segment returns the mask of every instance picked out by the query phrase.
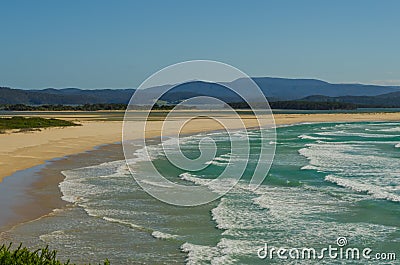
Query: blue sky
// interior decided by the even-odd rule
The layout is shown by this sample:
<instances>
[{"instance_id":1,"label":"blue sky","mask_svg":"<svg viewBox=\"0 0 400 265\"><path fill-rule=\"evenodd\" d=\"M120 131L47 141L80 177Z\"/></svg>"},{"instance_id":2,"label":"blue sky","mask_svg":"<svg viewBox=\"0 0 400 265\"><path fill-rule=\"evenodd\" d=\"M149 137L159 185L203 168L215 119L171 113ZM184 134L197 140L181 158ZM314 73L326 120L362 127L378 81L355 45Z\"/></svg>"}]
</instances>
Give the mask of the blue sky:
<instances>
[{"instance_id":1,"label":"blue sky","mask_svg":"<svg viewBox=\"0 0 400 265\"><path fill-rule=\"evenodd\" d=\"M295 78L316 78L337 83L350 82L400 85L400 15L400 1L370 1L366 0L354 1L284 1L133 1L76 1L18 1L6 0L0 2L0 86L9 86L19 88L73 87L88 88L121 88L136 87L150 75L168 65L186 60L205 59L221 61L232 65L252 76L273 76Z\"/></svg>"}]
</instances>

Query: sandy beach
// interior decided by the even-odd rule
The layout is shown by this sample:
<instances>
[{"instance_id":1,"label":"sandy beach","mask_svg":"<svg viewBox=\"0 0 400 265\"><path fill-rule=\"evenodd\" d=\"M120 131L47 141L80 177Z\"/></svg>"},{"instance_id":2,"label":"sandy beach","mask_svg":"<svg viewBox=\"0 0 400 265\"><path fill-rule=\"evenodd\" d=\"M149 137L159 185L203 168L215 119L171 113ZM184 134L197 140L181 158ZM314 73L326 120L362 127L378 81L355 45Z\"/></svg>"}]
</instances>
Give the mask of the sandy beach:
<instances>
[{"instance_id":1,"label":"sandy beach","mask_svg":"<svg viewBox=\"0 0 400 265\"><path fill-rule=\"evenodd\" d=\"M0 135L0 143L2 150L0 161L0 184L5 192L0 199L2 205L3 215L0 221L0 242L8 242L10 231L32 221L55 215L53 209L65 209L73 206L61 199L62 194L58 186L65 178L61 171L96 165L109 161L123 160L122 148L119 143L122 139L122 113L74 114L53 113L44 115L36 114L34 116L57 118L72 120L81 124L83 126L44 129L40 131L24 132L8 132ZM274 114L276 126L302 123L335 122L386 121L400 121L400 113L337 113L333 114ZM196 119L182 127L181 134L189 134L223 129L220 123L202 117ZM147 124L146 137L159 137L163 123L162 118L154 118ZM182 112L179 118L168 121L169 125L166 129L165 134L174 133L181 125L181 119L187 120L193 113ZM218 118L227 127L235 129L237 125L237 119L228 115L219 114ZM133 128L132 139L140 139L143 135L140 116L132 121L139 126ZM257 127L257 122L254 116L242 114L241 118L246 127ZM31 116L27 112L25 116Z\"/></svg>"},{"instance_id":2,"label":"sandy beach","mask_svg":"<svg viewBox=\"0 0 400 265\"><path fill-rule=\"evenodd\" d=\"M11 175L17 171L26 169L43 163L48 160L90 150L97 146L105 144L120 142L122 137L122 120L107 120L107 115L98 114L96 115L68 115L55 113L51 115L34 115L37 116L59 118L77 121L83 126L59 128L50 128L27 133L12 133L0 134L0 145L2 149L0 156L0 182L6 177ZM334 114L274 114L276 125L292 124L308 122L346 122L369 121L400 121L400 113L336 113ZM181 133L186 134L216 130L222 129L221 125L216 122L212 122L207 118L198 118L195 122L191 122L184 126ZM159 136L163 121L156 119L148 122L146 137L155 137ZM238 125L233 117L222 115L220 118L227 127L234 128ZM247 127L253 127L257 125L257 122L252 115L241 115L242 119ZM174 126L173 122L180 125L180 121L172 120L165 132L167 135ZM139 125L137 131L133 133L134 137L140 138L142 133ZM185 119L186 115L180 116ZM118 117L122 117L121 113Z\"/></svg>"}]
</instances>

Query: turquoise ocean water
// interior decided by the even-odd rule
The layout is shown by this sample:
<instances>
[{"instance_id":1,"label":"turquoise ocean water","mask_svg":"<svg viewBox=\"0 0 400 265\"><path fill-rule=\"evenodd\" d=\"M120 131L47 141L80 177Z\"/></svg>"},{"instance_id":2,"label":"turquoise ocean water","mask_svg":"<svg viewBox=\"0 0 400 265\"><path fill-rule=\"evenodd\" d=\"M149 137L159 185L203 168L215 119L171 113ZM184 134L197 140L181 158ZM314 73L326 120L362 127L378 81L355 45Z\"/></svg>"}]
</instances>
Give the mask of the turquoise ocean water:
<instances>
[{"instance_id":1,"label":"turquoise ocean water","mask_svg":"<svg viewBox=\"0 0 400 265\"><path fill-rule=\"evenodd\" d=\"M271 247L301 248L305 247L319 249L332 245L336 246L337 237L345 237L350 247L370 248L375 252L395 252L400 259L400 123L390 122L370 122L366 123L328 123L295 125L277 128L276 156L268 176L257 190L250 189L248 183L257 161L260 139L257 129L250 131L251 152L248 166L242 179L229 193L220 199L206 205L195 207L177 207L160 202L147 194L135 183L123 160L104 163L94 166L65 171L65 179L60 185L64 200L70 203L66 208L56 210L48 216L18 227L12 232L14 239L38 246L45 244L60 250L58 255L63 259L70 257L73 262L98 262L108 257L113 264L333 264L368 264L365 260L348 261L327 259L317 261L299 260L260 259L256 252L267 243ZM138 150L134 174L148 174L149 163L153 163L172 181L186 185L204 185L216 193L221 185L226 185L229 179L210 183L230 163L234 165L236 157L231 156L229 139L224 132L206 134L215 140L218 148L217 157L208 162L209 166L201 172L186 172L175 168L169 164L162 151L161 146L156 144L151 147L152 162L143 158L142 149ZM181 142L184 154L193 158L199 155L198 142L205 134L184 137ZM396 261L374 261L370 264L396 264ZM169 149L176 146L174 139L170 139ZM158 182L153 182L153 188L157 189ZM246 133L238 131L236 137Z\"/></svg>"}]
</instances>

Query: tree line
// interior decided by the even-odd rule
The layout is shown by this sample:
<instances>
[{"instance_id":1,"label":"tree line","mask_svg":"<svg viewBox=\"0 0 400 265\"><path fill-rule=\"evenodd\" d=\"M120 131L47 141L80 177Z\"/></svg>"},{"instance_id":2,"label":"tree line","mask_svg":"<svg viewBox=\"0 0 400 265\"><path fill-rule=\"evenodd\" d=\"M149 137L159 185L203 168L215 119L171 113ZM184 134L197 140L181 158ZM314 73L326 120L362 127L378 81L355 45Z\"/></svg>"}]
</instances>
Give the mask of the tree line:
<instances>
[{"instance_id":1,"label":"tree line","mask_svg":"<svg viewBox=\"0 0 400 265\"><path fill-rule=\"evenodd\" d=\"M129 104L111 103L106 103L104 104L95 104L73 105L63 105L59 104L55 105L36 105L14 104L8 104L0 105L0 110L7 111L94 111L107 110L111 111L116 110L126 110ZM155 104L152 106L152 110L170 110L176 107L176 105L161 105ZM147 109L151 106L147 105L147 106L134 105L129 105L129 109L134 110L142 110ZM193 109L193 107L187 106L178 106L179 109Z\"/></svg>"},{"instance_id":2,"label":"tree line","mask_svg":"<svg viewBox=\"0 0 400 265\"><path fill-rule=\"evenodd\" d=\"M271 109L282 109L305 110L353 110L358 108L357 104L338 102L322 102L300 101L276 101L274 102L269 102ZM228 103L232 108L237 109L248 109L251 107L245 102L238 102L236 103ZM253 107L262 106L261 104L254 103Z\"/></svg>"},{"instance_id":3,"label":"tree line","mask_svg":"<svg viewBox=\"0 0 400 265\"><path fill-rule=\"evenodd\" d=\"M0 106L0 110L7 111L94 111L107 110L111 111L116 110L126 110L128 106L127 104L110 103L104 104L95 104L73 105L37 105L37 106L21 104L8 104ZM301 101L277 101L269 103L272 109L283 109L306 110L350 110L357 109L358 105L356 104L340 102L323 102ZM175 104L154 104L151 110L170 110L177 107ZM235 102L231 103L227 103L234 109L250 109L249 105L245 102ZM150 106L137 106L129 105L129 110L137 110L148 109ZM179 109L195 109L195 107L187 106L178 106ZM255 103L255 107L264 105Z\"/></svg>"}]
</instances>

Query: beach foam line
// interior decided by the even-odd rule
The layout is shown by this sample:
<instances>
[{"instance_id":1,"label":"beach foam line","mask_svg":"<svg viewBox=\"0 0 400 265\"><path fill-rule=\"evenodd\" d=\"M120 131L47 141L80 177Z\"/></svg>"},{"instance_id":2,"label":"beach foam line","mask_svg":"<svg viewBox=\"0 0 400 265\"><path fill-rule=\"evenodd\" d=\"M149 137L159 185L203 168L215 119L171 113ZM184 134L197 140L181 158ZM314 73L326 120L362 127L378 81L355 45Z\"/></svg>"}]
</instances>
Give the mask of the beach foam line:
<instances>
[{"instance_id":1,"label":"beach foam line","mask_svg":"<svg viewBox=\"0 0 400 265\"><path fill-rule=\"evenodd\" d=\"M205 179L199 178L195 175L188 172L186 172L179 175L179 177L183 180L185 180L193 183L199 185L206 185L210 184L212 180L208 179Z\"/></svg>"},{"instance_id":2,"label":"beach foam line","mask_svg":"<svg viewBox=\"0 0 400 265\"><path fill-rule=\"evenodd\" d=\"M134 229L146 232L151 232L154 230L149 229L139 225L133 223L129 221L119 219L115 218L107 217L106 216L101 218L109 222L116 223L127 226Z\"/></svg>"},{"instance_id":3,"label":"beach foam line","mask_svg":"<svg viewBox=\"0 0 400 265\"><path fill-rule=\"evenodd\" d=\"M299 139L312 140L328 140L331 138L321 137L316 137L304 134L298 136Z\"/></svg>"},{"instance_id":4,"label":"beach foam line","mask_svg":"<svg viewBox=\"0 0 400 265\"><path fill-rule=\"evenodd\" d=\"M156 187L167 188L172 188L174 187L173 185L163 184L166 182L154 181L144 180L140 180L137 182L149 185Z\"/></svg>"},{"instance_id":5,"label":"beach foam line","mask_svg":"<svg viewBox=\"0 0 400 265\"><path fill-rule=\"evenodd\" d=\"M223 167L229 164L225 162L219 162L215 160L211 160L213 161L209 161L204 164L218 166Z\"/></svg>"},{"instance_id":6,"label":"beach foam line","mask_svg":"<svg viewBox=\"0 0 400 265\"><path fill-rule=\"evenodd\" d=\"M153 237L156 239L160 239L165 240L176 239L180 237L177 235L170 234L163 232L144 227L133 223L129 221L115 218L107 217L103 217L101 218L105 220L114 223L116 223L127 226L136 230L148 233Z\"/></svg>"},{"instance_id":7,"label":"beach foam line","mask_svg":"<svg viewBox=\"0 0 400 265\"><path fill-rule=\"evenodd\" d=\"M319 132L315 133L315 134L323 136L335 136L333 137L341 136L345 136L367 138L390 138L395 137L395 135L387 134L377 134L361 133L351 132L340 130L339 131L335 131Z\"/></svg>"},{"instance_id":8,"label":"beach foam line","mask_svg":"<svg viewBox=\"0 0 400 265\"><path fill-rule=\"evenodd\" d=\"M383 156L371 145L367 142L358 144L347 144L338 142L330 143L320 143L306 144L304 148L299 149L298 153L306 158L309 162L309 164L302 167L303 170L310 169L325 172L328 174L336 174L346 176L374 176L379 177L383 174L394 177L398 176L399 166L395 157L387 156ZM393 146L396 142L388 142L384 142Z\"/></svg>"},{"instance_id":9,"label":"beach foam line","mask_svg":"<svg viewBox=\"0 0 400 265\"><path fill-rule=\"evenodd\" d=\"M226 189L225 188L225 187L235 185L237 184L238 180L231 178L226 178L220 179L222 178L212 179L199 178L192 174L188 172L186 172L179 175L179 177L183 180L189 181L193 183L198 185L205 186L211 190L211 191L216 193L219 194L225 194Z\"/></svg>"},{"instance_id":10,"label":"beach foam line","mask_svg":"<svg viewBox=\"0 0 400 265\"><path fill-rule=\"evenodd\" d=\"M192 243L185 242L185 243L181 245L181 251L187 253L187 257L185 261L186 265L206 264L210 264L213 258L221 255L217 247L213 246L208 246L192 244Z\"/></svg>"},{"instance_id":11,"label":"beach foam line","mask_svg":"<svg viewBox=\"0 0 400 265\"><path fill-rule=\"evenodd\" d=\"M315 166L311 165L306 165L302 167L301 166L301 170L319 170L319 168Z\"/></svg>"},{"instance_id":12,"label":"beach foam line","mask_svg":"<svg viewBox=\"0 0 400 265\"><path fill-rule=\"evenodd\" d=\"M245 159L247 159L247 157L239 155L240 154L232 155L231 153L227 153L216 157L209 161L205 162L205 164L209 165L222 166L220 167L226 166L233 163L233 162L242 161Z\"/></svg>"},{"instance_id":13,"label":"beach foam line","mask_svg":"<svg viewBox=\"0 0 400 265\"><path fill-rule=\"evenodd\" d=\"M173 234L166 233L159 231L153 231L151 234L154 238L164 240L176 239L180 236L177 235L173 235Z\"/></svg>"},{"instance_id":14,"label":"beach foam line","mask_svg":"<svg viewBox=\"0 0 400 265\"><path fill-rule=\"evenodd\" d=\"M395 128L381 129L377 131L384 132L400 132L400 127L393 127Z\"/></svg>"},{"instance_id":15,"label":"beach foam line","mask_svg":"<svg viewBox=\"0 0 400 265\"><path fill-rule=\"evenodd\" d=\"M400 195L397 195L384 190L383 188L369 184L367 184L352 180L339 177L332 175L327 175L325 178L326 181L336 184L345 188L348 188L354 191L362 193L366 193L372 196L373 198L378 199L382 199L395 202L400 202Z\"/></svg>"},{"instance_id":16,"label":"beach foam line","mask_svg":"<svg viewBox=\"0 0 400 265\"><path fill-rule=\"evenodd\" d=\"M222 198L220 202L217 207L213 208L211 211L212 218L216 224L217 229L224 230L223 235L226 231L231 230L249 231L253 229L263 229L265 224L261 221L265 215L265 211L261 210L257 205L254 205L250 199L252 193L242 193L237 196L242 196L246 199L232 199Z\"/></svg>"},{"instance_id":17,"label":"beach foam line","mask_svg":"<svg viewBox=\"0 0 400 265\"><path fill-rule=\"evenodd\" d=\"M102 209L98 207L100 203L109 202L106 196L112 196L111 192L129 192L135 189L136 185L126 185L131 183L130 177L126 172L124 160L103 163L99 165L64 171L61 173L66 177L59 185L63 200L78 206L80 207L90 216L103 218L105 216L114 215L116 210L114 209ZM119 220L122 224L124 221ZM112 220L115 222L118 220Z\"/></svg>"},{"instance_id":18,"label":"beach foam line","mask_svg":"<svg viewBox=\"0 0 400 265\"><path fill-rule=\"evenodd\" d=\"M217 161L225 162L229 162L231 158L224 157L220 156L221 157L215 157L214 160Z\"/></svg>"},{"instance_id":19,"label":"beach foam line","mask_svg":"<svg viewBox=\"0 0 400 265\"><path fill-rule=\"evenodd\" d=\"M65 231L61 230L57 230L46 234L40 235L39 238L42 241L46 243L51 243L52 241L56 241L58 242L66 240L73 240L74 238L74 236L65 234Z\"/></svg>"}]
</instances>

